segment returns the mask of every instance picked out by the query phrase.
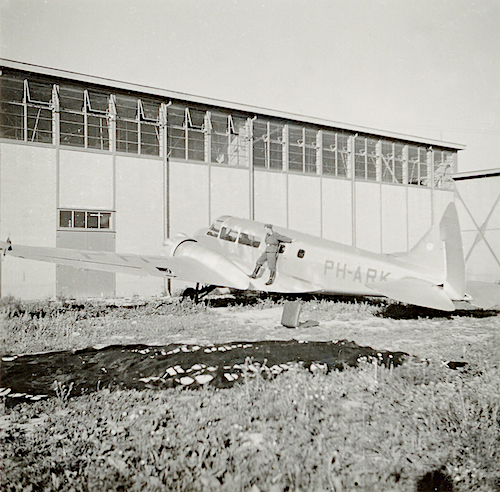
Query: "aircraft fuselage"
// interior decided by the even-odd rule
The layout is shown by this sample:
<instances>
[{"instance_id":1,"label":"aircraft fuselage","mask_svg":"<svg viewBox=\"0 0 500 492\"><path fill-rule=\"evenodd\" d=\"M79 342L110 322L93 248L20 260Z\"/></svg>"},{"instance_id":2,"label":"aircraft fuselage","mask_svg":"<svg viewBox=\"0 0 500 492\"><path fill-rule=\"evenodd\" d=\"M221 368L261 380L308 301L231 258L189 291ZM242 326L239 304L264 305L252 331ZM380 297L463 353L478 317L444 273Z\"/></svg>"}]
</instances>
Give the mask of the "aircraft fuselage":
<instances>
[{"instance_id":1,"label":"aircraft fuselage","mask_svg":"<svg viewBox=\"0 0 500 492\"><path fill-rule=\"evenodd\" d=\"M318 292L357 295L378 295L368 287L371 283L383 282L415 275L416 270L422 278L422 269L386 254L378 254L281 227L273 227L277 232L292 239L292 244L282 244L282 253L278 255L276 280L271 286L265 286L269 272L264 272L263 276L252 281L253 287L258 290L277 292ZM252 272L257 259L265 250L265 232L263 223L232 217L221 217L207 230L199 231L194 238L201 244L222 254L248 273ZM424 276L434 282L432 272L424 272Z\"/></svg>"}]
</instances>

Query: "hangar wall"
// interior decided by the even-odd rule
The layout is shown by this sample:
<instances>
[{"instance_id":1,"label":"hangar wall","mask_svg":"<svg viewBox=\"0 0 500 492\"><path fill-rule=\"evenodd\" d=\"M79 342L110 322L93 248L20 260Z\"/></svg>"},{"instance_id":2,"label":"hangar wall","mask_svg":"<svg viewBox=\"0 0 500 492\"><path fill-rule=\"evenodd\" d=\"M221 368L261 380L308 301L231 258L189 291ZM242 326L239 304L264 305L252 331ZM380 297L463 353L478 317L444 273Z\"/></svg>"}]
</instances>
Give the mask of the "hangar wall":
<instances>
[{"instance_id":1,"label":"hangar wall","mask_svg":"<svg viewBox=\"0 0 500 492\"><path fill-rule=\"evenodd\" d=\"M214 107L214 101L180 100L167 93L145 94L137 87L111 87L99 80L67 80L62 73L20 72L13 68L1 74L0 149L0 236L22 244L86 248L160 255L164 239L177 233L190 234L214 221L219 215L234 215L283 226L375 252L407 251L418 241L454 197L448 177L450 169L455 169L458 146L411 140L391 134L364 133L351 129L328 126L325 121L299 121L283 114L256 114L254 109ZM72 295L72 288L96 296L160 295L167 288L164 279L105 273L101 275L11 258L1 263L1 295L38 298L59 294Z\"/></svg>"},{"instance_id":2,"label":"hangar wall","mask_svg":"<svg viewBox=\"0 0 500 492\"><path fill-rule=\"evenodd\" d=\"M466 272L469 279L489 282L500 283L500 170L498 169L493 172L459 173L455 179L456 202L462 230L462 237L466 267Z\"/></svg>"}]
</instances>

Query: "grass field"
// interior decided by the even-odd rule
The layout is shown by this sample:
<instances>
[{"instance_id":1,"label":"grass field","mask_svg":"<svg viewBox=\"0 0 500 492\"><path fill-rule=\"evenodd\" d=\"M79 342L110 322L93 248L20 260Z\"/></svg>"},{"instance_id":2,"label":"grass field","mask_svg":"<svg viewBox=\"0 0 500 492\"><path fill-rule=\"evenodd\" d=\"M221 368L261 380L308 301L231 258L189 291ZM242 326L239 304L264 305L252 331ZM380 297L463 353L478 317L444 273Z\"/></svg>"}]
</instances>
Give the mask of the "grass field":
<instances>
[{"instance_id":1,"label":"grass field","mask_svg":"<svg viewBox=\"0 0 500 492\"><path fill-rule=\"evenodd\" d=\"M317 319L318 327L289 329L280 325L282 301L253 298L241 303L219 297L199 305L176 299L154 299L117 306L102 302L66 303L62 301L24 302L8 299L2 303L2 355L32 353L129 343L164 344L176 342L207 344L246 340L349 340L381 350L403 351L416 356L402 366L391 370L368 364L338 372L312 374L298 366L271 380L252 372L231 389L128 391L104 389L73 398L70 386L58 385L56 398L3 410L0 419L2 491L84 490L289 491L422 491L427 490L500 491L500 317L498 312L460 312L447 316L394 304L313 300L304 301L300 320ZM452 370L442 363L449 360L468 362L464 369Z\"/></svg>"}]
</instances>

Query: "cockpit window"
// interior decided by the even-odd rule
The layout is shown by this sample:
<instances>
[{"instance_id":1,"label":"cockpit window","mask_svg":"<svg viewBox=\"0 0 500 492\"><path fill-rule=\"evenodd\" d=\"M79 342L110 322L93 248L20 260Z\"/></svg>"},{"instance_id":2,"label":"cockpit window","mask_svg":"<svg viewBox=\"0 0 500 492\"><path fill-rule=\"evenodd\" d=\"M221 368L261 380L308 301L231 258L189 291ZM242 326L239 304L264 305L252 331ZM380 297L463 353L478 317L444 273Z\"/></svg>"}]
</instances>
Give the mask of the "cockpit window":
<instances>
[{"instance_id":1,"label":"cockpit window","mask_svg":"<svg viewBox=\"0 0 500 492\"><path fill-rule=\"evenodd\" d=\"M231 230L225 227L223 227L220 234L220 239L226 240L231 242L235 242L237 238L238 234L238 232L234 230Z\"/></svg>"},{"instance_id":2,"label":"cockpit window","mask_svg":"<svg viewBox=\"0 0 500 492\"><path fill-rule=\"evenodd\" d=\"M260 246L261 240L260 238L246 233L241 232L243 233L240 234L239 241L237 241L241 244L252 246L252 247L257 248Z\"/></svg>"},{"instance_id":3,"label":"cockpit window","mask_svg":"<svg viewBox=\"0 0 500 492\"><path fill-rule=\"evenodd\" d=\"M217 237L219 236L219 234L222 222L220 221L215 221L210 227L206 234L210 236Z\"/></svg>"}]
</instances>

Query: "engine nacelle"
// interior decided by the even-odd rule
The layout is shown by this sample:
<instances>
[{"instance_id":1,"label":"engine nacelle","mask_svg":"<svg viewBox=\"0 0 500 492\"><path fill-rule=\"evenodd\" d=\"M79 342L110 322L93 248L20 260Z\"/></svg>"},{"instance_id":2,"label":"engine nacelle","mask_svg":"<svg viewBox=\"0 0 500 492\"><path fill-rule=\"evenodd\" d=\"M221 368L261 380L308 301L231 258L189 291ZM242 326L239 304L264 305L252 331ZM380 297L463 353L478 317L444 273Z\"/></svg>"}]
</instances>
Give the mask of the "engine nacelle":
<instances>
[{"instance_id":1,"label":"engine nacelle","mask_svg":"<svg viewBox=\"0 0 500 492\"><path fill-rule=\"evenodd\" d=\"M163 242L163 254L166 256L174 257L176 254L179 255L179 247L184 243L196 243L197 241L191 238L185 234L176 234L173 238L169 238Z\"/></svg>"}]
</instances>

